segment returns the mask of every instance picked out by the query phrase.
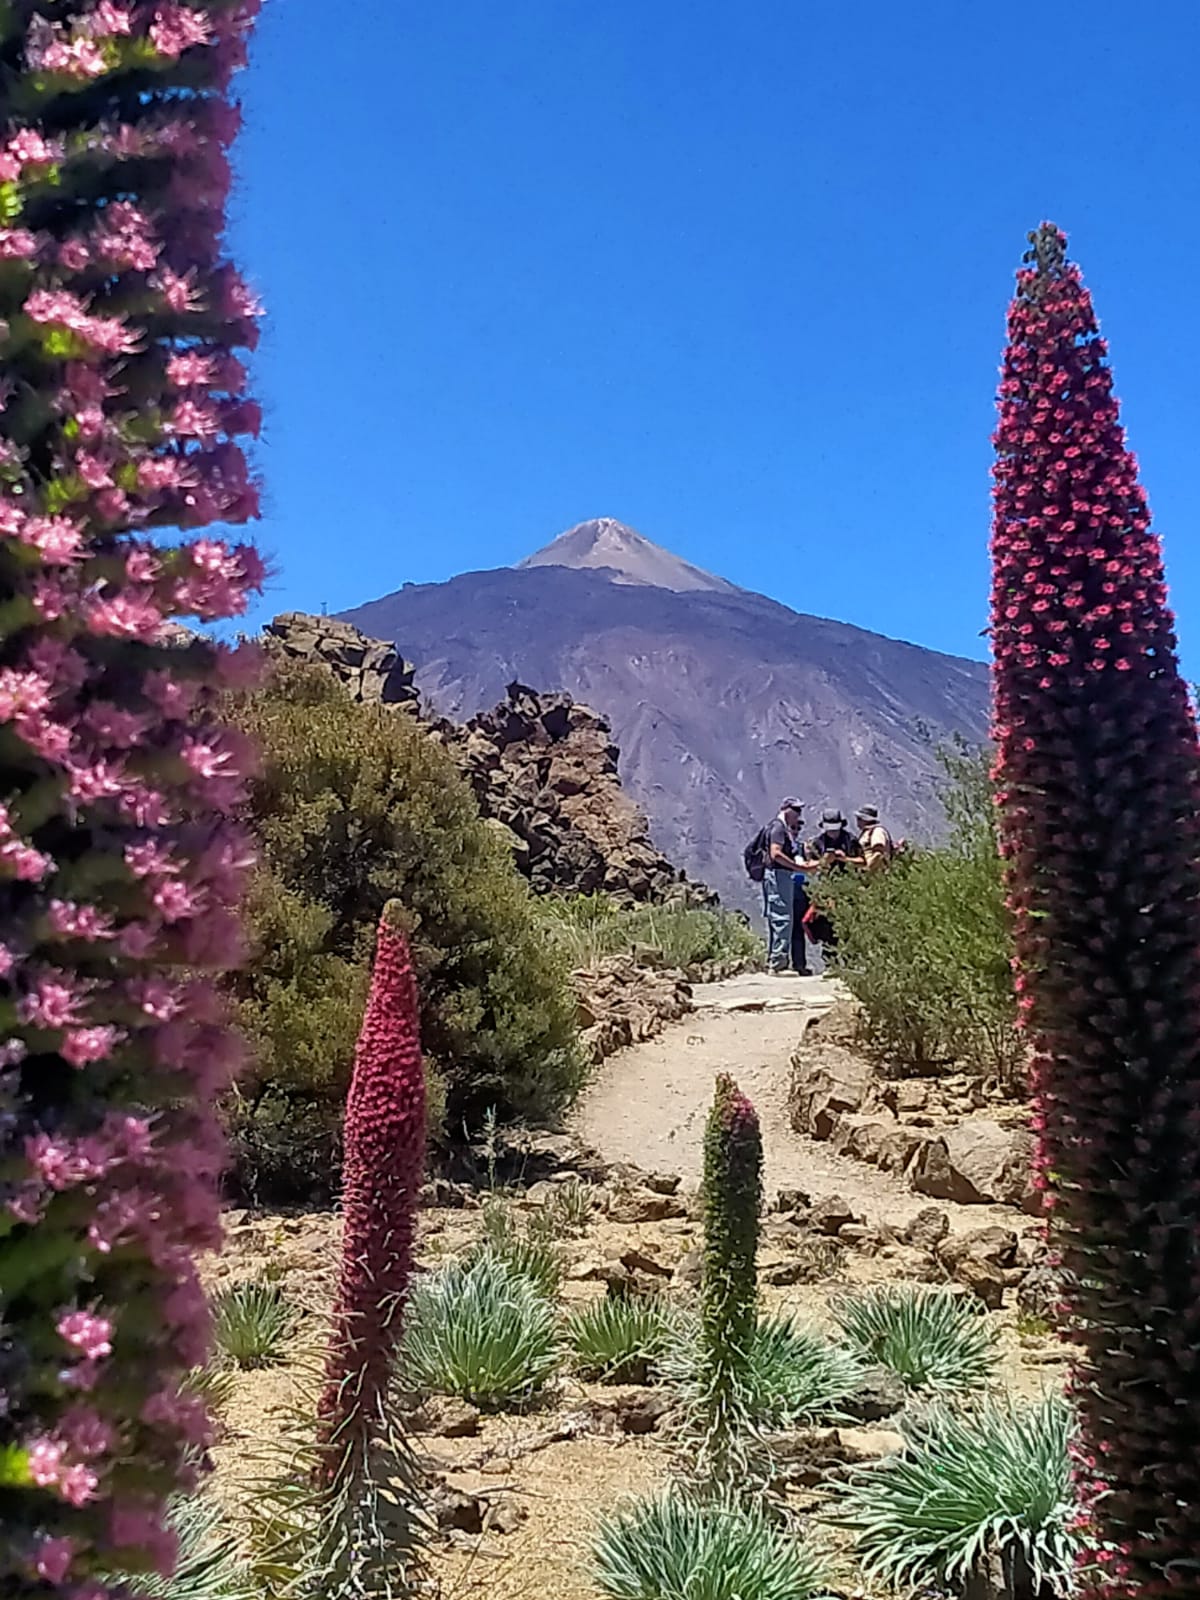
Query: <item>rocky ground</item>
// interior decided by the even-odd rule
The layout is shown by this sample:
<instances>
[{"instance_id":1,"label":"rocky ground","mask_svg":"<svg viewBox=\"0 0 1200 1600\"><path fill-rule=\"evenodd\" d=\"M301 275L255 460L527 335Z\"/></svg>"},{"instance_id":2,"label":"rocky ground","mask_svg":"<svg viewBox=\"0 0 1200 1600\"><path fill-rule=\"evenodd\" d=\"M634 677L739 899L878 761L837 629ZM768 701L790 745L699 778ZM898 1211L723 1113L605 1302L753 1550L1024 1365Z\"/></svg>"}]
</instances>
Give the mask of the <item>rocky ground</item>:
<instances>
[{"instance_id":1,"label":"rocky ground","mask_svg":"<svg viewBox=\"0 0 1200 1600\"><path fill-rule=\"evenodd\" d=\"M838 991L827 983L746 978L696 989L699 1009L651 1041L619 1052L603 1067L570 1135L532 1137L520 1151L510 1203L529 1216L548 1203L562 1182L587 1183L594 1204L587 1225L561 1243L567 1265L562 1299L569 1305L635 1285L687 1297L698 1280L700 1234L695 1192L703 1118L717 1070L730 1070L759 1108L764 1128L769 1206L759 1264L764 1303L820 1325L827 1321L831 1294L856 1285L902 1280L948 1282L979 1298L998 1327L1003 1355L1000 1380L1009 1391L1034 1395L1061 1378L1061 1353L1041 1319L1050 1292L1035 1221L1014 1205L936 1201L915 1191L905 1170L881 1170L794 1128L794 1077L806 1082L804 1063L791 1060L810 1019L831 1015ZM670 1457L669 1399L657 1389L587 1384L567 1377L544 1405L524 1415L485 1416L461 1402L434 1402L410 1419L416 1446L431 1477L439 1526L434 1570L442 1596L518 1600L581 1600L594 1594L583 1571L589 1535L603 1511L666 1480ZM255 1441L276 1432L318 1350L337 1257L339 1222L333 1214L233 1215L226 1254L210 1268L213 1287L268 1273L302 1309L303 1319L285 1365L238 1375L215 1456L219 1489L230 1502L254 1470ZM864 1397L852 1426L812 1430L790 1442L784 1477L794 1506L818 1507L824 1477L897 1446L893 1415L899 1398L885 1386ZM420 1265L428 1270L460 1253L480 1235L480 1194L440 1179L427 1188L420 1229Z\"/></svg>"}]
</instances>

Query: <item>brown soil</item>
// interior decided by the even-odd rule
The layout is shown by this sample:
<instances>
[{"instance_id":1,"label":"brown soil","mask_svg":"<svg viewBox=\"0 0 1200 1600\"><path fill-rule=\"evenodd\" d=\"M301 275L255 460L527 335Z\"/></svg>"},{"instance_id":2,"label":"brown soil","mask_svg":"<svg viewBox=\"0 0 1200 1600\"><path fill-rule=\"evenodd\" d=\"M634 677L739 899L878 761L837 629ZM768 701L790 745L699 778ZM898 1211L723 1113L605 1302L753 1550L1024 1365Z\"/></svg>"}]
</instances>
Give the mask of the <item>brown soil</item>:
<instances>
[{"instance_id":1,"label":"brown soil","mask_svg":"<svg viewBox=\"0 0 1200 1600\"><path fill-rule=\"evenodd\" d=\"M785 1010L701 1010L650 1042L622 1052L606 1063L579 1110L575 1130L609 1162L682 1175L687 1215L656 1222L618 1224L598 1209L586 1231L562 1245L569 1265L563 1298L575 1303L604 1293L599 1274L633 1249L658 1263L673 1294L699 1238L696 1205L687 1195L698 1176L704 1115L717 1071L730 1070L757 1106L763 1124L769 1198L779 1189L798 1188L818 1202L836 1194L870 1224L902 1224L928 1204L892 1176L842 1158L791 1131L787 1118L788 1061L803 1029L805 1005L826 1000L814 983ZM504 1503L506 1531L447 1531L433 1552L433 1576L439 1596L513 1600L595 1600L585 1572L589 1540L600 1516L621 1502L666 1482L670 1464L668 1442L659 1431L640 1438L626 1434L614 1416L623 1392L566 1379L549 1404L526 1416L483 1417L474 1437L441 1438L434 1418L430 1433L414 1433L414 1445L446 1487L483 1504ZM329 1214L281 1217L232 1213L227 1250L209 1272L213 1287L270 1271L305 1312L286 1365L239 1375L215 1453L217 1491L231 1508L259 1471L257 1442L277 1435L317 1357L337 1259L339 1221ZM762 1288L766 1307L794 1311L803 1321L826 1322L831 1292L857 1284L935 1276L929 1257L887 1236L867 1249L842 1250L826 1281ZM1011 1292L994 1317L1001 1335L1003 1388L1033 1396L1061 1378L1061 1357L1055 1341L1020 1333ZM433 1268L479 1236L480 1212L471 1208L423 1212L420 1249L422 1265ZM798 1234L786 1218L768 1217L760 1263L766 1280L796 1255ZM1031 1230L1030 1220L1004 1208L943 1205L955 1232L965 1233L997 1221L1021 1233ZM740 979L710 989L737 996Z\"/></svg>"}]
</instances>

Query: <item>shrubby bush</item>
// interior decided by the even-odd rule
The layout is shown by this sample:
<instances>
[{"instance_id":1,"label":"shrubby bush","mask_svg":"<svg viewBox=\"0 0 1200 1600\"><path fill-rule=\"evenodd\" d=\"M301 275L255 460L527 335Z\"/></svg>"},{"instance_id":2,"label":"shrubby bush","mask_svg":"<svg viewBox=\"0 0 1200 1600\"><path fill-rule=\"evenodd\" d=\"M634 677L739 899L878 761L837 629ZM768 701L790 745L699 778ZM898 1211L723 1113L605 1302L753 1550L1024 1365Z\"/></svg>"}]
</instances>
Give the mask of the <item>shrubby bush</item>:
<instances>
[{"instance_id":1,"label":"shrubby bush","mask_svg":"<svg viewBox=\"0 0 1200 1600\"><path fill-rule=\"evenodd\" d=\"M1005 901L987 757L960 750L941 754L947 777L943 798L950 824L950 839L938 849L905 851L886 871L869 877L847 873L818 887L818 897L831 908L839 934L838 973L862 1005L868 1042L899 1071L925 1072L954 1065L1016 1087L1023 1077L1024 1049L1016 1030L1016 1009L1011 964L1011 927Z\"/></svg>"},{"instance_id":2,"label":"shrubby bush","mask_svg":"<svg viewBox=\"0 0 1200 1600\"><path fill-rule=\"evenodd\" d=\"M492 1106L502 1114L545 1120L571 1099L582 1079L567 961L546 938L542 920L503 846L479 817L475 802L447 752L404 713L354 703L324 670L278 661L262 688L237 700L233 715L262 749L261 769L251 788L251 818L263 855L249 904L254 957L248 971L232 980L241 1024L254 1056L230 1116L240 1183L262 1198L302 1197L330 1189L337 1176L340 1117L364 1004L376 927L385 902L396 897L404 906L422 1000L422 1041L431 1083L431 1130L453 1137Z\"/></svg>"},{"instance_id":3,"label":"shrubby bush","mask_svg":"<svg viewBox=\"0 0 1200 1600\"><path fill-rule=\"evenodd\" d=\"M726 910L676 906L642 906L623 909L604 893L567 897L549 897L537 902L553 941L574 968L587 968L607 956L637 951L652 952L656 963L694 975L714 966L728 973L763 966L764 949L762 940L738 913Z\"/></svg>"}]
</instances>

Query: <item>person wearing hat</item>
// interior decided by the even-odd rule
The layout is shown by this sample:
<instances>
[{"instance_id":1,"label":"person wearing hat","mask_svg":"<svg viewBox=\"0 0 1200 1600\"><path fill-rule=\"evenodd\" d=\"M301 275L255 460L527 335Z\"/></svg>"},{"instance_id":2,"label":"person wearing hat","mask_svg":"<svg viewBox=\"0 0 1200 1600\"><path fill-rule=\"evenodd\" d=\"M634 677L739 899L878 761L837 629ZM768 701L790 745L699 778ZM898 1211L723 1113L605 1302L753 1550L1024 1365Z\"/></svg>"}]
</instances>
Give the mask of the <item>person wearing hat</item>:
<instances>
[{"instance_id":1,"label":"person wearing hat","mask_svg":"<svg viewBox=\"0 0 1200 1600\"><path fill-rule=\"evenodd\" d=\"M768 938L768 966L773 973L786 973L790 967L795 899L794 874L801 870L798 854L798 837L802 822L803 802L794 797L783 799L778 813L765 830L763 892Z\"/></svg>"},{"instance_id":2,"label":"person wearing hat","mask_svg":"<svg viewBox=\"0 0 1200 1600\"><path fill-rule=\"evenodd\" d=\"M864 857L857 839L850 831L840 810L832 808L823 811L818 834L805 844L806 868L824 873L843 871L849 866L864 866ZM836 931L827 910L812 905L808 910L805 921L808 937L822 948L823 953L828 959L837 951Z\"/></svg>"},{"instance_id":3,"label":"person wearing hat","mask_svg":"<svg viewBox=\"0 0 1200 1600\"><path fill-rule=\"evenodd\" d=\"M862 865L863 853L858 841L848 828L844 815L838 809L826 809L822 814L819 831L804 847L807 862L826 871L842 868L851 864Z\"/></svg>"},{"instance_id":4,"label":"person wearing hat","mask_svg":"<svg viewBox=\"0 0 1200 1600\"><path fill-rule=\"evenodd\" d=\"M881 870L891 862L896 852L896 847L886 827L880 822L878 808L872 804L863 804L856 813L856 825L858 829L858 841L866 871L872 873Z\"/></svg>"}]
</instances>

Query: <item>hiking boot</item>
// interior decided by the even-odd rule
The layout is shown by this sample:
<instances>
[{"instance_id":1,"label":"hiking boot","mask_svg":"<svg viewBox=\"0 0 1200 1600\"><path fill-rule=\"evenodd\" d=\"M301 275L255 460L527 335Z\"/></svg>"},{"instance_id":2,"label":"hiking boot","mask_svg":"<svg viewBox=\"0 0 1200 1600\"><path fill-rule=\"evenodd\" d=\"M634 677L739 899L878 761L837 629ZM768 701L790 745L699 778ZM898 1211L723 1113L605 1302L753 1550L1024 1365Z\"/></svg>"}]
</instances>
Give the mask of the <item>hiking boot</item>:
<instances>
[{"instance_id":1,"label":"hiking boot","mask_svg":"<svg viewBox=\"0 0 1200 1600\"><path fill-rule=\"evenodd\" d=\"M806 965L792 969L794 975L800 977L811 977L813 974L811 968Z\"/></svg>"}]
</instances>

